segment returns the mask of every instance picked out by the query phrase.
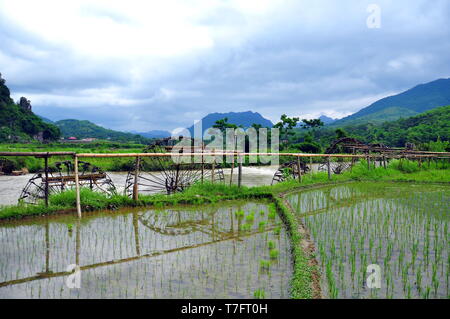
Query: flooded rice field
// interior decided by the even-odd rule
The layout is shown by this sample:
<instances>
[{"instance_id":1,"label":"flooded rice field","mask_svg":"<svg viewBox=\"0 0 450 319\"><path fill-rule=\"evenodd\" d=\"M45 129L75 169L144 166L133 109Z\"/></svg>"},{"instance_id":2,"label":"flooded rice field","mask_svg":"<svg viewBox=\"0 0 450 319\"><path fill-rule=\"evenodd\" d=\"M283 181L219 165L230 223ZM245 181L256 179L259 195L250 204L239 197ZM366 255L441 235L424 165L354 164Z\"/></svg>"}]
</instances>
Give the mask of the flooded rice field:
<instances>
[{"instance_id":1,"label":"flooded rice field","mask_svg":"<svg viewBox=\"0 0 450 319\"><path fill-rule=\"evenodd\" d=\"M322 277L321 283L323 294L329 298L450 298L449 287L450 263L449 243L450 205L450 190L449 186L401 184L361 183L354 183L343 186L326 187L290 195L289 201L301 222L307 227L314 243Z\"/></svg>"},{"instance_id":2,"label":"flooded rice field","mask_svg":"<svg viewBox=\"0 0 450 319\"><path fill-rule=\"evenodd\" d=\"M197 207L181 207L170 209L88 213L80 220L71 215L64 215L0 223L0 298L253 298L256 293L267 298L289 298L289 286L292 270L288 235L273 207L263 202L228 202L217 206ZM80 266L80 272L71 273L74 265Z\"/></svg>"}]
</instances>

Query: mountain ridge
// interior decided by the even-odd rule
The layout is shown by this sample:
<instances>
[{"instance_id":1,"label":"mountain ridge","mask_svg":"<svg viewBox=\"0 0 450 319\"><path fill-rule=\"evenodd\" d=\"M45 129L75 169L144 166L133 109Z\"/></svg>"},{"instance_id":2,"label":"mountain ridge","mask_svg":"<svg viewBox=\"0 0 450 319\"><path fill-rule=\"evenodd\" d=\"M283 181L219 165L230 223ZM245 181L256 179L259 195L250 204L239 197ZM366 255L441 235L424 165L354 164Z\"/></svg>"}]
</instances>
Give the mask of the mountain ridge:
<instances>
[{"instance_id":1,"label":"mountain ridge","mask_svg":"<svg viewBox=\"0 0 450 319\"><path fill-rule=\"evenodd\" d=\"M263 127L272 127L273 123L269 120L263 117L260 113L251 111L237 112L230 112L222 113L216 112L208 114L201 119L202 123L202 128L203 132L214 125L216 121L224 118L228 118L228 123L237 125L241 125L245 128L251 127L252 124L259 124ZM187 129L193 137L194 134L194 124Z\"/></svg>"},{"instance_id":2,"label":"mountain ridge","mask_svg":"<svg viewBox=\"0 0 450 319\"><path fill-rule=\"evenodd\" d=\"M53 123L60 129L62 136L66 138L71 137L76 137L77 139L90 138L105 139L109 139L115 141L124 142L147 143L148 139L144 137L137 134L127 133L104 128L91 122L88 120L67 119L63 120L57 121Z\"/></svg>"},{"instance_id":3,"label":"mountain ridge","mask_svg":"<svg viewBox=\"0 0 450 319\"><path fill-rule=\"evenodd\" d=\"M450 104L450 78L442 78L430 82L419 84L409 89L398 94L385 97L376 101L368 106L361 109L353 114L338 120L331 124L334 126L341 126L351 124L370 122L376 122L391 121L403 117L408 117L425 112L437 107L445 106ZM385 115L383 119L383 111L388 110ZM395 107L398 112L393 112Z\"/></svg>"}]
</instances>

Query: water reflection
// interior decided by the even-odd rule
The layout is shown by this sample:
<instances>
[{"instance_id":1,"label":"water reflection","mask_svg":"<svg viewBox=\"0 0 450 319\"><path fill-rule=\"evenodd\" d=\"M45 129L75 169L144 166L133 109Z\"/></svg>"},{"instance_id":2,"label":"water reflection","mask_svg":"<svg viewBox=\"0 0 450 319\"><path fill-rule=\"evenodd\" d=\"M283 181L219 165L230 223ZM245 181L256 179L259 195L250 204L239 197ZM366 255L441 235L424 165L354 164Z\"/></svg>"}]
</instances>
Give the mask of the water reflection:
<instances>
[{"instance_id":1,"label":"water reflection","mask_svg":"<svg viewBox=\"0 0 450 319\"><path fill-rule=\"evenodd\" d=\"M86 215L81 221L71 216L62 216L30 221L3 223L0 227L0 297L19 298L198 298L222 297L250 298L256 289L264 289L268 298L289 298L289 281L292 271L287 236L278 219L269 219L268 206L263 203L245 203L239 202L224 205L192 208L137 211L118 213L107 212ZM67 266L74 263L81 266L81 289L68 289L64 283L68 275ZM259 268L260 260L269 258L268 241L274 241L280 253L278 259L273 261L269 274L262 273ZM245 216L239 217L237 211L243 211ZM250 222L248 215L255 216Z\"/></svg>"}]
</instances>

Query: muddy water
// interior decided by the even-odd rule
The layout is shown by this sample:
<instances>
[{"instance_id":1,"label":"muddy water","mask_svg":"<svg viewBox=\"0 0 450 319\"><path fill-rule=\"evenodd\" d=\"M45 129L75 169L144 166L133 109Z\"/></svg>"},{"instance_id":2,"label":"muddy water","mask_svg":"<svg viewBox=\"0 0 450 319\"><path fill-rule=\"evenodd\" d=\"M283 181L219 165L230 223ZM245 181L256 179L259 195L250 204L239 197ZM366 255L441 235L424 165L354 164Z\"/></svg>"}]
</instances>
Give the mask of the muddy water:
<instances>
[{"instance_id":1,"label":"muddy water","mask_svg":"<svg viewBox=\"0 0 450 319\"><path fill-rule=\"evenodd\" d=\"M267 204L260 202L232 202L224 205L192 208L181 207L172 209L90 213L80 221L69 215L35 219L18 222L0 222L0 298L253 298L256 289L264 290L266 298L288 298L292 269L288 237L278 217L270 217ZM66 267L74 263L81 267L80 288L69 289L66 283L69 277ZM276 259L270 260L268 241L273 241L280 254ZM260 269L261 260L271 261L269 270ZM243 219L236 215L236 211L245 211ZM248 222L246 217L253 211L254 219Z\"/></svg>"},{"instance_id":2,"label":"muddy water","mask_svg":"<svg viewBox=\"0 0 450 319\"><path fill-rule=\"evenodd\" d=\"M316 254L322 274L322 292L329 298L449 298L450 249L448 244L450 240L449 228L450 224L450 187L440 185L389 184L377 183L355 183L342 186L328 187L290 195L289 200L299 219L309 230L316 249ZM369 285L369 264L376 273L371 279L380 279L373 286Z\"/></svg>"}]
</instances>

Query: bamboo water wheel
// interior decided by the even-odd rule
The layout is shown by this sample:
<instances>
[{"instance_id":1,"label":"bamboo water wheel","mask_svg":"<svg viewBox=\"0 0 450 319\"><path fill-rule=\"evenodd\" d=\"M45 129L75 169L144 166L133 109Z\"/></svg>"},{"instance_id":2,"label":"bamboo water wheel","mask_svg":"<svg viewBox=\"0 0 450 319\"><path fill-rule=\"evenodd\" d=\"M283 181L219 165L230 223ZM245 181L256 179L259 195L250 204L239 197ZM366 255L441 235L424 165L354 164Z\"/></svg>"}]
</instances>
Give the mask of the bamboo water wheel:
<instances>
[{"instance_id":1,"label":"bamboo water wheel","mask_svg":"<svg viewBox=\"0 0 450 319\"><path fill-rule=\"evenodd\" d=\"M291 179L296 179L299 177L298 162L296 161L291 161L280 165L278 169L275 173L272 180L272 186L274 183L281 182ZM300 163L300 170L302 175L306 174L310 169L305 163L301 162Z\"/></svg>"},{"instance_id":2,"label":"bamboo water wheel","mask_svg":"<svg viewBox=\"0 0 450 319\"><path fill-rule=\"evenodd\" d=\"M136 183L140 193L148 194L159 193L170 194L183 191L197 182L211 182L215 183L224 181L224 174L221 165L217 163L200 163L184 162L180 156L176 161L170 156L156 156L154 157L144 157L139 159L128 173L125 185L125 194L131 197ZM166 148L158 146L153 146L146 151L148 152L161 153L166 152Z\"/></svg>"},{"instance_id":3,"label":"bamboo water wheel","mask_svg":"<svg viewBox=\"0 0 450 319\"><path fill-rule=\"evenodd\" d=\"M18 201L31 204L35 204L42 200L45 200L46 196L63 192L63 191L75 188L74 164L70 161L56 162L53 166L49 167L47 179L44 171L40 171L31 177L22 191ZM85 187L89 189L111 195L117 191L110 177L99 168L87 162L79 161L78 165L79 175L79 181L80 187Z\"/></svg>"}]
</instances>

